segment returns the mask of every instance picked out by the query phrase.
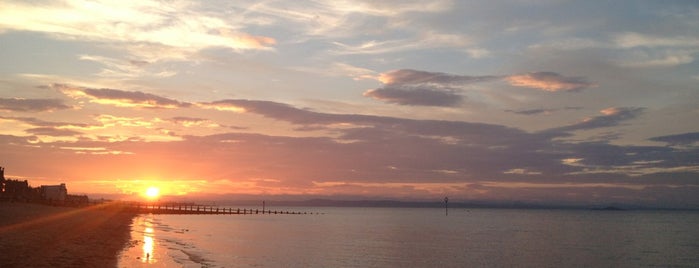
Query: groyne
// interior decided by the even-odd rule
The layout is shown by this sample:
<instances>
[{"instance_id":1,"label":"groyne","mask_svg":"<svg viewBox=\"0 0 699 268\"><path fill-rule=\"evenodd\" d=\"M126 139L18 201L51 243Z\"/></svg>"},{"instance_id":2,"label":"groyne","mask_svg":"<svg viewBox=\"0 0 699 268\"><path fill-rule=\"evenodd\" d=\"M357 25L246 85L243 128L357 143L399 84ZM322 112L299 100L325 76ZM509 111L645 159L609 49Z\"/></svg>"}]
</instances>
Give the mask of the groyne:
<instances>
[{"instance_id":1,"label":"groyne","mask_svg":"<svg viewBox=\"0 0 699 268\"><path fill-rule=\"evenodd\" d=\"M313 214L320 214L318 213L293 211L285 210L254 209L248 208L242 208L222 207L210 205L200 205L188 203L161 203L133 202L120 202L118 205L122 211L137 213L168 214L207 214L211 215L222 214L232 215L267 214L288 214L292 215Z\"/></svg>"}]
</instances>

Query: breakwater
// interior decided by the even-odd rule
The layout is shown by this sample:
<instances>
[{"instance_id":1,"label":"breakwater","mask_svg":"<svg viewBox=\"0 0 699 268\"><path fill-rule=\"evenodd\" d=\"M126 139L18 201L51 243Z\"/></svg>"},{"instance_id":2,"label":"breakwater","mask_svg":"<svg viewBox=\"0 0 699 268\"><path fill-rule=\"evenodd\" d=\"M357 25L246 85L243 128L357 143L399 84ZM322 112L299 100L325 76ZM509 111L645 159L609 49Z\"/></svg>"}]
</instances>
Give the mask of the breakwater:
<instances>
[{"instance_id":1,"label":"breakwater","mask_svg":"<svg viewBox=\"0 0 699 268\"><path fill-rule=\"evenodd\" d=\"M122 202L119 204L121 210L136 213L169 214L227 214L231 215L236 214L242 215L255 214L289 214L293 215L312 214L320 214L318 213L283 210L257 209L245 208L222 207L211 205L200 205L188 203L166 203L162 204L156 203L132 202Z\"/></svg>"}]
</instances>

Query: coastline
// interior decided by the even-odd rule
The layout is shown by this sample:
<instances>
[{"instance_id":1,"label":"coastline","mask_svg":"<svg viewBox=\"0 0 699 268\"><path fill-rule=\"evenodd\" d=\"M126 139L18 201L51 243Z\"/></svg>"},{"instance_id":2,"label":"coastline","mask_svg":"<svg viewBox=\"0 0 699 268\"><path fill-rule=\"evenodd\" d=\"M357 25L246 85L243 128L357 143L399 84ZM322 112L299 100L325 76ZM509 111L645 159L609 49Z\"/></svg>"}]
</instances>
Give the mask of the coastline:
<instances>
[{"instance_id":1,"label":"coastline","mask_svg":"<svg viewBox=\"0 0 699 268\"><path fill-rule=\"evenodd\" d=\"M162 216L169 216L179 218L184 218L191 217L191 215L175 214L171 215L151 214L138 214L133 220L131 227L131 240L128 246L119 255L118 267L149 267L153 268L168 267L206 267L208 260L205 259L182 237L189 230L174 230L167 223L163 224L162 220Z\"/></svg>"},{"instance_id":2,"label":"coastline","mask_svg":"<svg viewBox=\"0 0 699 268\"><path fill-rule=\"evenodd\" d=\"M127 246L130 239L130 225L135 214L124 212L118 209L103 205L80 208L57 207L35 204L0 202L0 261L3 267L116 267L119 254Z\"/></svg>"}]
</instances>

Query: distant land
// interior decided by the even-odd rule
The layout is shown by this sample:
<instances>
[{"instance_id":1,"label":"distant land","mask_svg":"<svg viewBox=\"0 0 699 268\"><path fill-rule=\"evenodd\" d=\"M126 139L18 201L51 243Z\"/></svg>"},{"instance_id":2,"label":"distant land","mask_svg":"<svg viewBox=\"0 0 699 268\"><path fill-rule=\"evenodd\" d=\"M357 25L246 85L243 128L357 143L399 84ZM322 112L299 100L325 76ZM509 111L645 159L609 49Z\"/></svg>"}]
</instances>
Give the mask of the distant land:
<instances>
[{"instance_id":1,"label":"distant land","mask_svg":"<svg viewBox=\"0 0 699 268\"><path fill-rule=\"evenodd\" d=\"M537 204L522 202L473 201L465 202L450 202L448 204L448 208L491 208L514 209L585 209L609 211L642 210L654 210L658 209L667 210L699 210L699 209L684 208L643 207L645 206L618 204L589 205L571 204L558 205L552 204ZM306 200L266 200L267 207L274 206L327 207L375 207L398 208L444 208L444 202L416 201L380 200L344 200L322 199L310 199ZM218 205L261 206L261 200L220 200L213 203Z\"/></svg>"}]
</instances>

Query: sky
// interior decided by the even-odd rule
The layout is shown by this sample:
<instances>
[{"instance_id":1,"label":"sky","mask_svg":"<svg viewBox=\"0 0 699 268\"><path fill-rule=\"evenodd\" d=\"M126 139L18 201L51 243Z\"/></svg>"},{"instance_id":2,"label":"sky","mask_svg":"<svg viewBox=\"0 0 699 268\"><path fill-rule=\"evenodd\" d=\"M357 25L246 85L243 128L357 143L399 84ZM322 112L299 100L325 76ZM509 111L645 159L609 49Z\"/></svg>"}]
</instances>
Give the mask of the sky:
<instances>
[{"instance_id":1,"label":"sky","mask_svg":"<svg viewBox=\"0 0 699 268\"><path fill-rule=\"evenodd\" d=\"M163 195L319 196L413 200L476 200L563 204L635 204L649 206L699 208L699 11L699 1L563 1L555 0L465 1L83 1L8 1L0 3L0 166L6 167L6 177L30 181L31 185L67 183L69 192L132 195L156 185Z\"/></svg>"}]
</instances>

